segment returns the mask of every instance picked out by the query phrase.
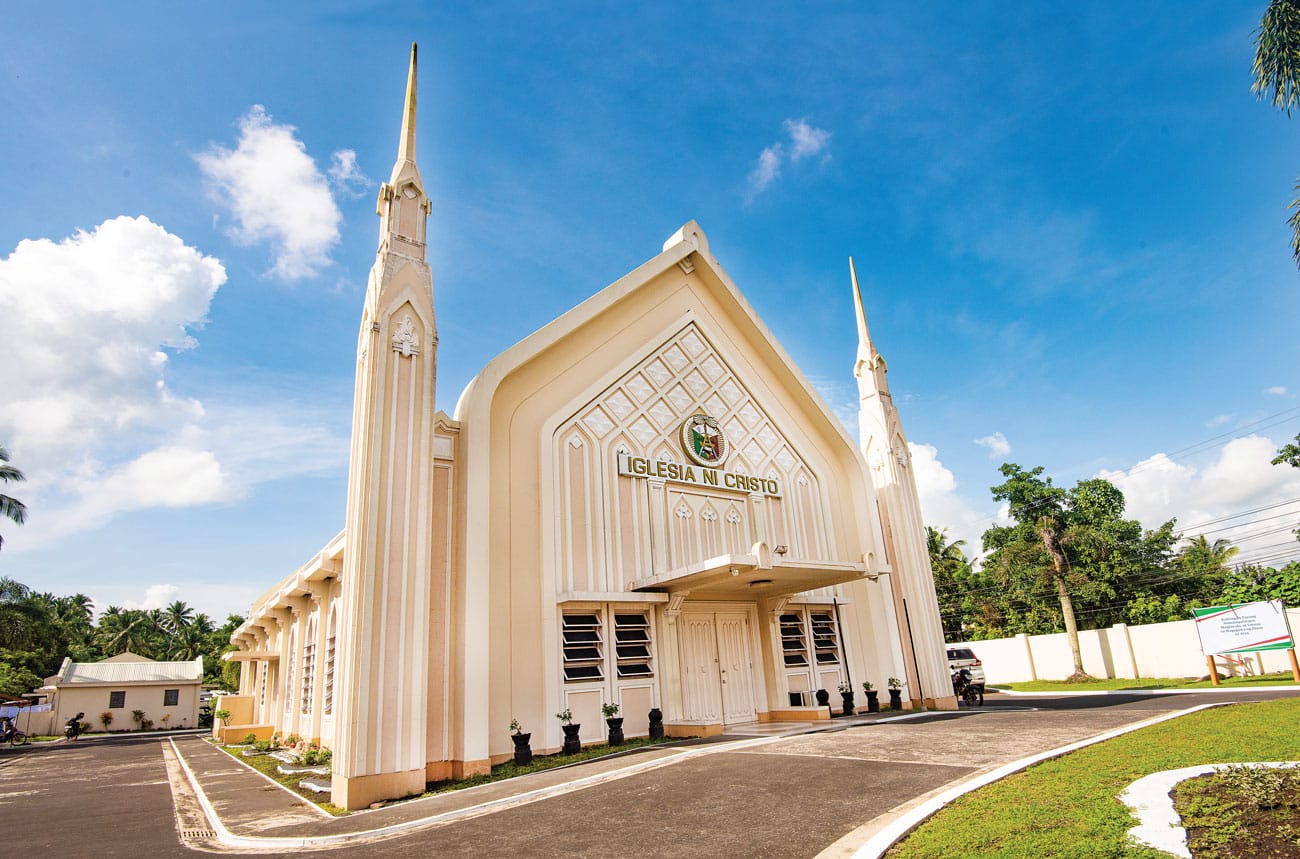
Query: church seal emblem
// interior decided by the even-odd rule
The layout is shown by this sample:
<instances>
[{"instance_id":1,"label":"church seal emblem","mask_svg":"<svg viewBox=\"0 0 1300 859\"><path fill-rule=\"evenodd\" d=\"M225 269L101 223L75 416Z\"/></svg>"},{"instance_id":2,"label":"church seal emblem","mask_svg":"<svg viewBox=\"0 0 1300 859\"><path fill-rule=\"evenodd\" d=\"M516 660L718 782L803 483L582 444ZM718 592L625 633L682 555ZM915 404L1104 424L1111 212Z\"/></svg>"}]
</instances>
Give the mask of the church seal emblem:
<instances>
[{"instance_id":1,"label":"church seal emblem","mask_svg":"<svg viewBox=\"0 0 1300 859\"><path fill-rule=\"evenodd\" d=\"M690 459L700 465L708 467L719 467L725 459L728 451L727 441L716 419L702 414L696 414L687 419L683 424L681 433L683 448Z\"/></svg>"}]
</instances>

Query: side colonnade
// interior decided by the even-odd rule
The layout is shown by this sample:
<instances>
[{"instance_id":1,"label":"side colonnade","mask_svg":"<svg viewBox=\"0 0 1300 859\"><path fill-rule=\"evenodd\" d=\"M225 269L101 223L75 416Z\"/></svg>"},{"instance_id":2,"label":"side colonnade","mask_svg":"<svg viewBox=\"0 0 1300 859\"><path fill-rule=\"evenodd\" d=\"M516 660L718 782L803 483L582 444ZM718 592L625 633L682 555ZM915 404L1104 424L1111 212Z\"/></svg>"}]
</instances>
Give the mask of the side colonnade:
<instances>
[{"instance_id":1,"label":"side colonnade","mask_svg":"<svg viewBox=\"0 0 1300 859\"><path fill-rule=\"evenodd\" d=\"M241 663L238 694L219 696L214 709L229 711L229 718L214 723L214 736L223 741L237 741L250 734L262 739L293 736L316 745L328 746L333 742L336 651L339 630L343 534L339 535L310 561L280 582L250 612L247 620L235 632L231 641L240 648L224 655L223 659Z\"/></svg>"}]
</instances>

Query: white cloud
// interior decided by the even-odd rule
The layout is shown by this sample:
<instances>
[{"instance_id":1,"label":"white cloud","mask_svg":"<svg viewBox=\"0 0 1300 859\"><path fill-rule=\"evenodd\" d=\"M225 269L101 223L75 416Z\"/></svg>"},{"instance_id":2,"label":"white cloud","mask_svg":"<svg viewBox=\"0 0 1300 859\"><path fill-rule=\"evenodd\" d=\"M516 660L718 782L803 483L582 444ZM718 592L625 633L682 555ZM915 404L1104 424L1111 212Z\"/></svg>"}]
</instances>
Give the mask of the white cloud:
<instances>
[{"instance_id":1,"label":"white cloud","mask_svg":"<svg viewBox=\"0 0 1300 859\"><path fill-rule=\"evenodd\" d=\"M1219 414L1207 421L1205 425L1208 428L1212 428L1229 423L1233 419L1232 415L1226 414Z\"/></svg>"},{"instance_id":2,"label":"white cloud","mask_svg":"<svg viewBox=\"0 0 1300 859\"><path fill-rule=\"evenodd\" d=\"M372 183L371 179L361 172L357 164L357 157L355 151L348 149L333 152L331 166L328 171L329 178L336 191L352 198L360 197Z\"/></svg>"},{"instance_id":3,"label":"white cloud","mask_svg":"<svg viewBox=\"0 0 1300 859\"><path fill-rule=\"evenodd\" d=\"M792 143L791 160L796 163L806 158L825 153L825 157L829 157L828 150L831 132L810 126L805 119L794 120L788 119L783 123Z\"/></svg>"},{"instance_id":4,"label":"white cloud","mask_svg":"<svg viewBox=\"0 0 1300 859\"><path fill-rule=\"evenodd\" d=\"M913 475L916 482L924 524L939 529L947 529L948 540L962 539L966 542L962 548L968 558L982 554L982 534L995 523L986 513L979 510L959 492L955 475L939 461L937 448L929 444L908 443L912 457ZM1001 523L1009 521L1005 510L998 516Z\"/></svg>"},{"instance_id":5,"label":"white cloud","mask_svg":"<svg viewBox=\"0 0 1300 859\"><path fill-rule=\"evenodd\" d=\"M145 611L164 608L179 597L180 590L178 586L170 584L156 584L147 588L143 599L139 601L129 600L124 600L120 607L126 609L144 610Z\"/></svg>"},{"instance_id":6,"label":"white cloud","mask_svg":"<svg viewBox=\"0 0 1300 859\"><path fill-rule=\"evenodd\" d=\"M782 148L780 144L775 144L764 149L761 153L757 163L749 178L750 197L753 197L762 192L779 176Z\"/></svg>"},{"instance_id":7,"label":"white cloud","mask_svg":"<svg viewBox=\"0 0 1300 859\"><path fill-rule=\"evenodd\" d=\"M776 142L764 148L748 178L747 199L751 201L765 190L779 177L783 163L797 164L805 159L821 155L822 164L830 159L829 146L831 132L809 125L805 119L786 119L783 124L788 140Z\"/></svg>"},{"instance_id":8,"label":"white cloud","mask_svg":"<svg viewBox=\"0 0 1300 859\"><path fill-rule=\"evenodd\" d=\"M1293 543L1296 556L1300 556L1300 547L1288 530L1300 522L1300 503L1289 501L1300 497L1300 470L1270 465L1279 445L1265 437L1254 435L1228 441L1219 451L1216 459L1203 467L1174 462L1161 452L1124 471L1103 471L1096 475L1111 481L1125 493L1128 515L1138 520L1151 529L1176 516L1179 527L1192 536L1205 531L1208 540L1226 538L1239 546L1244 560L1269 553L1271 549L1284 552ZM1267 506L1271 509L1222 521L1215 520ZM1280 514L1281 518L1262 521L1266 517Z\"/></svg>"},{"instance_id":9,"label":"white cloud","mask_svg":"<svg viewBox=\"0 0 1300 859\"><path fill-rule=\"evenodd\" d=\"M237 147L232 151L214 143L208 152L195 156L213 197L232 212L237 223L230 235L242 244L271 243L275 260L272 273L282 278L296 279L315 275L322 268L330 264L329 252L339 240L340 212L330 192L327 182L303 143L295 137L295 126L275 124L263 106L255 105L239 121L240 135ZM348 161L348 149L335 154L335 169L361 177L355 166L355 155Z\"/></svg>"},{"instance_id":10,"label":"white cloud","mask_svg":"<svg viewBox=\"0 0 1300 859\"><path fill-rule=\"evenodd\" d=\"M1011 451L1011 446L1003 433L999 431L987 436L975 439L974 443L988 448L990 458L998 458L1006 455Z\"/></svg>"},{"instance_id":11,"label":"white cloud","mask_svg":"<svg viewBox=\"0 0 1300 859\"><path fill-rule=\"evenodd\" d=\"M291 474L314 472L346 460L346 440L335 438L321 418L281 397L262 399L274 405L236 408L205 404L174 392L165 379L170 350L183 351L198 345L192 335L205 321L211 300L227 278L223 266L144 217L119 217L57 243L48 239L24 240L0 265L0 339L5 351L0 392L0 437L28 478L21 494L29 509L28 523L6 534L6 551L23 551L75 532L98 528L121 513L152 508L191 507L238 498L252 484ZM259 400L243 388L239 400Z\"/></svg>"},{"instance_id":12,"label":"white cloud","mask_svg":"<svg viewBox=\"0 0 1300 859\"><path fill-rule=\"evenodd\" d=\"M1286 396L1289 390L1284 386L1274 386L1265 389L1264 393L1276 396Z\"/></svg>"}]
</instances>

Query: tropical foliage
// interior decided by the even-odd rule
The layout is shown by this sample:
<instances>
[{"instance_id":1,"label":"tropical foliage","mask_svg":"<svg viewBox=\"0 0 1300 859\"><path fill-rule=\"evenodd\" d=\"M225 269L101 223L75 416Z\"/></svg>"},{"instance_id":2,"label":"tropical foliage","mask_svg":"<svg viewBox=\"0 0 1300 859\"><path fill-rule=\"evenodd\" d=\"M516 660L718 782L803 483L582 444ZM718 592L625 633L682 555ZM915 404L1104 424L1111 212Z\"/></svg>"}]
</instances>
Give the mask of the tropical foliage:
<instances>
[{"instance_id":1,"label":"tropical foliage","mask_svg":"<svg viewBox=\"0 0 1300 859\"><path fill-rule=\"evenodd\" d=\"M0 693L16 695L35 689L58 670L65 656L77 661L95 661L129 651L152 659L179 661L203 656L206 682L229 687L220 655L230 649L229 636L244 618L231 614L219 628L210 618L178 600L161 610L141 610L109 606L95 620L93 602L85 595L58 596L48 593L39 593L12 579L0 577Z\"/></svg>"},{"instance_id":2,"label":"tropical foliage","mask_svg":"<svg viewBox=\"0 0 1300 859\"><path fill-rule=\"evenodd\" d=\"M1300 103L1300 0L1270 0L1256 34L1255 79L1251 90L1261 99L1268 99L1274 106L1290 115L1291 109ZM1293 213L1288 222L1292 232L1292 251L1298 265L1300 265L1300 198L1291 203ZM1300 182L1295 189L1300 191Z\"/></svg>"},{"instance_id":3,"label":"tropical foliage","mask_svg":"<svg viewBox=\"0 0 1300 859\"><path fill-rule=\"evenodd\" d=\"M1022 633L1039 634L1106 627L1118 623L1141 624L1185 620L1193 607L1271 599L1300 607L1300 561L1278 568L1232 564L1238 549L1225 540L1178 533L1174 519L1147 531L1135 520L1124 518L1125 500L1122 491L1103 479L1086 480L1069 489L1054 486L1041 467L1028 470L1009 462L1000 468L1005 481L991 490L995 499L1007 502L1012 524L992 527L983 535L984 557L977 562L962 551L962 541L948 541L945 529L927 528L927 539L945 637L951 642L1005 637Z\"/></svg>"},{"instance_id":4,"label":"tropical foliage","mask_svg":"<svg viewBox=\"0 0 1300 859\"><path fill-rule=\"evenodd\" d=\"M23 524L26 519L26 507L24 503L4 493L0 493L0 518L7 518L19 525ZM9 464L10 455L6 447L0 446L0 484L24 481L26 476L18 469ZM0 535L0 547L3 547L3 537Z\"/></svg>"}]
</instances>

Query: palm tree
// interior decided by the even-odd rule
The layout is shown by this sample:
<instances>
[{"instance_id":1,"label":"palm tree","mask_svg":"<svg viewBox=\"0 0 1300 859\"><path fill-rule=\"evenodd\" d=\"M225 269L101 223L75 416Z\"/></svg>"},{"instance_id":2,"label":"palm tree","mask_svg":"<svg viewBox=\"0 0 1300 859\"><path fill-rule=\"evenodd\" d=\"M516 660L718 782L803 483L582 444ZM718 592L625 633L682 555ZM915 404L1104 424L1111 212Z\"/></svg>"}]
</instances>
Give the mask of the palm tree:
<instances>
[{"instance_id":1,"label":"palm tree","mask_svg":"<svg viewBox=\"0 0 1300 859\"><path fill-rule=\"evenodd\" d=\"M165 631L174 635L178 634L189 626L194 618L194 610L183 601L177 600L167 606L162 612L161 626Z\"/></svg>"},{"instance_id":2,"label":"palm tree","mask_svg":"<svg viewBox=\"0 0 1300 859\"><path fill-rule=\"evenodd\" d=\"M26 519L26 507L21 501L0 492L0 517L10 518L15 524L22 525ZM26 479L24 474L17 468L9 465L10 455L6 447L0 446L0 483L20 482ZM0 537L0 547L3 547L3 537Z\"/></svg>"},{"instance_id":3,"label":"palm tree","mask_svg":"<svg viewBox=\"0 0 1300 859\"><path fill-rule=\"evenodd\" d=\"M1290 115L1291 108L1300 103L1300 0L1270 0L1262 18L1256 35L1255 78L1252 89L1261 100L1267 97L1275 107ZM1292 230L1292 249L1295 260L1300 266L1300 197L1290 203L1294 211L1288 222ZM1300 182L1295 189L1300 192Z\"/></svg>"},{"instance_id":4,"label":"palm tree","mask_svg":"<svg viewBox=\"0 0 1300 859\"><path fill-rule=\"evenodd\" d=\"M947 542L947 528L937 529L926 525L927 539L927 546L930 558L932 569L946 563L965 563L966 559L961 547L965 545L965 541L960 539L951 542Z\"/></svg>"}]
</instances>

